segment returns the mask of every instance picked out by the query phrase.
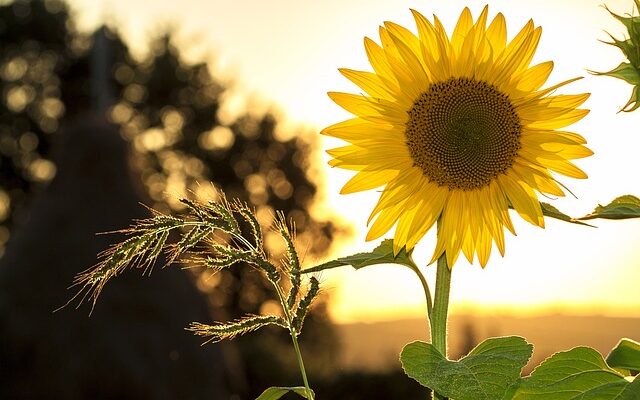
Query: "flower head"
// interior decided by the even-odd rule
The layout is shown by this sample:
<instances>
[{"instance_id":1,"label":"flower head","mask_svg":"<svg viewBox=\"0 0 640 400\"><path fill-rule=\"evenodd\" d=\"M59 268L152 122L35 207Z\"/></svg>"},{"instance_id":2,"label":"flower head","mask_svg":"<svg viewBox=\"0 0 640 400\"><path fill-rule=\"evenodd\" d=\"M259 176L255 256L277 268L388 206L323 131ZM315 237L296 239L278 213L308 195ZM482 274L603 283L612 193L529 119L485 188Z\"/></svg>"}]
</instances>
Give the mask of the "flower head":
<instances>
[{"instance_id":1,"label":"flower head","mask_svg":"<svg viewBox=\"0 0 640 400\"><path fill-rule=\"evenodd\" d=\"M589 94L555 95L555 90L575 79L541 90L554 66L550 61L530 67L542 30L531 21L507 44L505 18L500 13L488 24L486 6L475 23L468 8L464 9L451 36L447 35L441 21L435 15L433 23L416 11L412 11L417 25L418 35L397 24L387 22L380 29L381 46L365 37L365 48L374 72L340 69L341 73L361 88L366 94L329 93L330 98L356 117L325 128L321 133L348 141L349 145L327 151L333 158L329 164L358 172L342 189L342 194L384 187L369 220L374 220L366 240L379 238L395 225L394 252L404 247L409 251L438 220L438 239L432 262L446 252L449 267L454 264L461 250L471 263L476 254L481 265L486 265L494 242L504 256L504 227L515 234L508 210L513 207L522 218L537 226L545 226L537 193L563 196L564 192L551 173L556 173L576 178L587 178L570 160L592 155L582 136L561 129L583 118L589 111L577 108L587 100Z\"/></svg>"}]
</instances>

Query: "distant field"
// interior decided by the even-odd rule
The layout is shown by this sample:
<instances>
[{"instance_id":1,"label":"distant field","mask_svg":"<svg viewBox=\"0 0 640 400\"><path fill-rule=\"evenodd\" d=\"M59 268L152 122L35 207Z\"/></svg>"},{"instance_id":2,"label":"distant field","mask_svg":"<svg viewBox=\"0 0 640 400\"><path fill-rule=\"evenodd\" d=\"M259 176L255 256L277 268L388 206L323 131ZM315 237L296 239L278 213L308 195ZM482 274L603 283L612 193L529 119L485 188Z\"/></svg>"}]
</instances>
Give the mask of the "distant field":
<instances>
[{"instance_id":1,"label":"distant field","mask_svg":"<svg viewBox=\"0 0 640 400\"><path fill-rule=\"evenodd\" d=\"M488 337L514 335L522 336L535 345L533 359L524 371L526 372L556 351L565 350L578 346L591 346L605 356L621 337L626 337L640 341L640 318L615 318L596 316L572 316L554 315L535 317L519 317L454 315L450 319L449 354L450 358L457 358L471 349L474 345ZM391 368L399 368L398 355L403 345L412 341L428 339L426 322L422 320L400 320L385 322L348 324L338 325L343 350L341 355L340 366L347 370L382 371Z\"/></svg>"}]
</instances>

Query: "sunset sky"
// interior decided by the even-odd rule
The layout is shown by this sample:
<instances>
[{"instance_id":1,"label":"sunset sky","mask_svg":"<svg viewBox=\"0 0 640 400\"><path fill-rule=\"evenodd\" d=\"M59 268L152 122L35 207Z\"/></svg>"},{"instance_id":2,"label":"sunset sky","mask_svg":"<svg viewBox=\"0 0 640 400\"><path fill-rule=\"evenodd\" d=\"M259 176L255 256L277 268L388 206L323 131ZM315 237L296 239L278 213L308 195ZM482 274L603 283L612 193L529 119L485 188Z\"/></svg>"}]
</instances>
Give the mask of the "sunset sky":
<instances>
[{"instance_id":1,"label":"sunset sky","mask_svg":"<svg viewBox=\"0 0 640 400\"><path fill-rule=\"evenodd\" d=\"M504 0L496 1L420 0L408 1L362 0L346 1L278 0L180 0L72 0L81 30L91 30L104 20L116 25L136 54L143 56L150 37L171 26L177 35L176 45L192 59L210 59L216 74L233 83L235 89L228 95L225 112L232 115L234 108L249 106L258 110L277 109L289 126L305 125L312 133L350 116L327 98L326 91L360 92L336 71L340 67L370 70L362 43L365 35L377 40L377 27L387 19L416 31L409 8L414 8L426 16L436 13L451 30L464 6L469 6L475 18L487 2L491 18L499 11L505 15L510 38L531 18L544 29L534 63L553 59L556 65L548 86L579 75L585 78L564 88L562 93L592 92L585 106L593 111L570 129L584 135L595 155L577 164L589 174L589 180L560 180L577 196L549 202L571 215L580 216L624 193L640 195L640 113L617 113L630 96L631 87L616 79L591 76L586 70L607 71L624 61L618 50L599 41L609 39L605 31L622 38L625 29L602 8L603 0ZM507 235L506 255L503 259L495 249L486 270L460 259L453 270L452 299L453 312L484 311L514 313L563 312L569 314L597 313L640 317L640 221L596 221L597 230L549 220L544 231L514 217L518 237ZM332 313L339 322L422 316L424 303L420 286L410 270L395 266L374 266L357 272L347 268L321 275L331 296ZM324 150L340 145L339 141L323 139L318 150L318 166L328 185L324 188L326 199L313 212L328 215L331 209L354 226L355 235L351 240L335 245L335 257L374 248L377 243L365 243L365 222L378 196L374 191L340 197L337 192L352 174L326 166ZM414 258L422 265L430 258L436 240L433 231L417 246ZM633 0L609 0L603 2L616 13L631 13ZM428 278L433 286L435 266L428 266ZM309 266L322 260L306 259Z\"/></svg>"}]
</instances>

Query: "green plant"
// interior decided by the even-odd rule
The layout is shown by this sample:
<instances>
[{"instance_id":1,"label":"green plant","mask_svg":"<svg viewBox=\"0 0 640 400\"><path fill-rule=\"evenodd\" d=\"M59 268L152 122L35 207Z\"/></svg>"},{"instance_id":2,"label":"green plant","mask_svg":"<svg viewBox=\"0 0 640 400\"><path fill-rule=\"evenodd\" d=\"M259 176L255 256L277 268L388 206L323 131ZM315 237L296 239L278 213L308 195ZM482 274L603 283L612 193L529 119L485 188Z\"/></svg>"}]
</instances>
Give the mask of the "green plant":
<instances>
[{"instance_id":1,"label":"green plant","mask_svg":"<svg viewBox=\"0 0 640 400\"><path fill-rule=\"evenodd\" d=\"M161 257L166 257L165 266L186 260L190 267L206 268L214 273L241 263L249 265L267 277L278 297L282 310L282 315L249 315L234 321L220 322L213 325L193 322L187 329L196 335L206 338L206 342L215 342L236 337L270 325L281 327L289 331L304 386L287 388L279 387L269 388L260 396L259 400L276 399L288 392L294 392L308 399L313 399L314 395L309 385L298 342L305 318L310 307L319 294L320 284L316 277L302 278L299 258L295 248L295 237L282 213L277 214L274 228L284 241L286 252L277 263L265 252L262 228L252 209L244 203L237 201L229 202L223 194L219 192L219 200L205 203L184 199L179 200L187 206L187 213L181 216L171 216L152 210L153 217L136 221L130 228L119 231L129 236L126 240L113 246L102 253L100 263L77 276L73 285L80 288L74 299L89 300L94 307L102 290L109 280L119 275L128 268L140 268L147 274ZM172 234L180 237L176 242L169 240Z\"/></svg>"}]
</instances>

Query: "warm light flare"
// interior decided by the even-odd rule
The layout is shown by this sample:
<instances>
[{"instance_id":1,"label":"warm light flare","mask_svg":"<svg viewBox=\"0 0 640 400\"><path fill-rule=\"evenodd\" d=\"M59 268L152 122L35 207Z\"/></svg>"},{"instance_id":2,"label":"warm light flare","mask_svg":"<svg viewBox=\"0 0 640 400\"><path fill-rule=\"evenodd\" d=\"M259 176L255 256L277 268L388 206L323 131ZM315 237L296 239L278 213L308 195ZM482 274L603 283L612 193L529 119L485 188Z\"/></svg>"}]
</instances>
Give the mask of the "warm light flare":
<instances>
[{"instance_id":1,"label":"warm light flare","mask_svg":"<svg viewBox=\"0 0 640 400\"><path fill-rule=\"evenodd\" d=\"M436 0L421 4L411 1L371 1L366 4L333 0L318 2L283 1L276 3L253 0L242 7L226 1L183 0L177 8L175 1L133 2L126 0L110 0L107 12L140 54L148 34L156 29L165 21L179 21L180 48L208 49L218 69L237 79L246 97L258 95L274 101L285 110L291 121L307 123L316 127L315 131L336 121L349 118L349 114L332 104L326 96L326 90L358 92L335 68L342 65L361 70L369 69L367 56L359 50L362 36L376 37L378 25L387 18L409 27L413 19L406 9L419 7L427 16L437 13L446 26L452 26L467 1ZM640 221L627 221L618 223L603 223L595 229L548 222L545 231L514 221L518 237L511 241L504 259L495 256L485 271L459 260L453 281L453 310L505 310L519 314L524 309L534 312L558 309L567 313L595 312L639 316L640 293L634 286L640 279L638 240L640 236ZM553 59L555 63L549 82L561 82L580 74L585 78L572 84L572 92L592 92L584 107L592 110L587 123L579 122L571 128L589 139L589 146L597 155L581 161L581 167L589 173L589 180L570 182L570 190L579 197L555 200L554 204L574 215L585 215L598 203L605 204L621 193L640 193L640 182L631 171L640 171L640 131L640 113L616 114L628 98L630 86L616 79L590 76L586 69L604 71L623 61L617 49L598 42L609 39L604 31L623 37L625 29L602 8L600 0L520 1L497 0L488 2L492 10L501 10L513 26L523 26L532 17L544 30L533 64ZM323 274L332 297L332 313L340 321L391 318L405 314L423 317L421 292L409 270L405 273L391 267L375 267L358 271L348 269ZM334 244L334 257L374 248L375 243L365 244L364 226L378 196L371 193L351 194L349 202L337 193L353 174L336 169L322 168L321 173L329 184L323 190L328 201L313 207L316 216L337 209L354 228L354 236L350 240ZM82 30L95 27L104 16L98 2L91 0L72 0ZM415 260L424 265L429 261L436 236L428 234L416 249ZM606 0L607 7L620 14L633 11L629 0ZM326 138L317 150L340 146L340 140ZM479 15L483 5L472 3L471 14ZM127 110L116 108L117 115L124 118ZM188 39L197 33L201 36L197 43ZM306 258L307 265L322 261ZM330 157L321 154L323 166Z\"/></svg>"}]
</instances>

